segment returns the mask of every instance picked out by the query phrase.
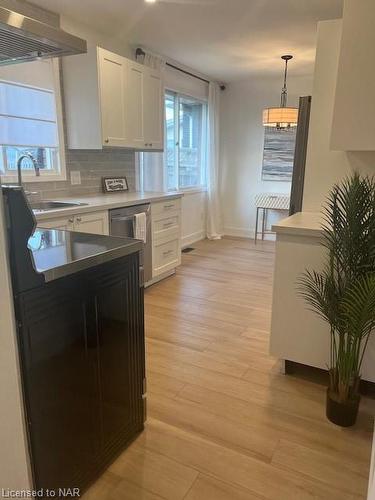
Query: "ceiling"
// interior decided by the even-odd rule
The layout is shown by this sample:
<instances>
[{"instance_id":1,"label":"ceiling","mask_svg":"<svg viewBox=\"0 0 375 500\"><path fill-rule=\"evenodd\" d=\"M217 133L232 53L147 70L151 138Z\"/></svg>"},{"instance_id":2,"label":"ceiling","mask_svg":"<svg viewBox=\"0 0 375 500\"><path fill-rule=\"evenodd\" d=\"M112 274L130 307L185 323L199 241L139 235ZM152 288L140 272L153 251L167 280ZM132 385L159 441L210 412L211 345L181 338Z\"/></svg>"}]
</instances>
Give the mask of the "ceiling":
<instances>
[{"instance_id":1,"label":"ceiling","mask_svg":"<svg viewBox=\"0 0 375 500\"><path fill-rule=\"evenodd\" d=\"M296 75L307 75L312 73L315 55L316 21L341 17L343 0L158 0L153 4L148 4L141 0L60 0L31 0L36 4L50 10L73 18L112 36L125 40L133 44L140 44L182 63L213 78L227 82L246 78L255 74L273 74L282 71L280 55L291 52L295 57L289 69Z\"/></svg>"}]
</instances>

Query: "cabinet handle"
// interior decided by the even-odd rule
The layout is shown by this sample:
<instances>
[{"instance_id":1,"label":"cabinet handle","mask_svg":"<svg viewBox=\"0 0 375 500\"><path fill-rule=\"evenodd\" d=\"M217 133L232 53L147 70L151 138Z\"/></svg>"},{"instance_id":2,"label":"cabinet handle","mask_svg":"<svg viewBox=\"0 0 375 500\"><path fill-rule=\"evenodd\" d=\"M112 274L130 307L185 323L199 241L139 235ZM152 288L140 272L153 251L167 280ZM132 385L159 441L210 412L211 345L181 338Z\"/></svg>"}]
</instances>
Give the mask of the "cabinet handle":
<instances>
[{"instance_id":1,"label":"cabinet handle","mask_svg":"<svg viewBox=\"0 0 375 500\"><path fill-rule=\"evenodd\" d=\"M170 204L168 205L164 205L164 209L170 209L174 207L174 204Z\"/></svg>"},{"instance_id":2,"label":"cabinet handle","mask_svg":"<svg viewBox=\"0 0 375 500\"><path fill-rule=\"evenodd\" d=\"M77 222L81 222L82 220L82 218L81 217L77 217L76 220Z\"/></svg>"},{"instance_id":3,"label":"cabinet handle","mask_svg":"<svg viewBox=\"0 0 375 500\"><path fill-rule=\"evenodd\" d=\"M163 226L164 229L168 228L174 225L174 222L168 222L170 223L165 223Z\"/></svg>"},{"instance_id":4,"label":"cabinet handle","mask_svg":"<svg viewBox=\"0 0 375 500\"><path fill-rule=\"evenodd\" d=\"M167 256L171 254L173 251L174 250L169 250L164 252L163 251L163 256Z\"/></svg>"},{"instance_id":5,"label":"cabinet handle","mask_svg":"<svg viewBox=\"0 0 375 500\"><path fill-rule=\"evenodd\" d=\"M105 143L109 143L109 139L107 137L105 140Z\"/></svg>"},{"instance_id":6,"label":"cabinet handle","mask_svg":"<svg viewBox=\"0 0 375 500\"><path fill-rule=\"evenodd\" d=\"M68 221L69 223L73 223L74 221L74 219L73 218L69 218Z\"/></svg>"}]
</instances>

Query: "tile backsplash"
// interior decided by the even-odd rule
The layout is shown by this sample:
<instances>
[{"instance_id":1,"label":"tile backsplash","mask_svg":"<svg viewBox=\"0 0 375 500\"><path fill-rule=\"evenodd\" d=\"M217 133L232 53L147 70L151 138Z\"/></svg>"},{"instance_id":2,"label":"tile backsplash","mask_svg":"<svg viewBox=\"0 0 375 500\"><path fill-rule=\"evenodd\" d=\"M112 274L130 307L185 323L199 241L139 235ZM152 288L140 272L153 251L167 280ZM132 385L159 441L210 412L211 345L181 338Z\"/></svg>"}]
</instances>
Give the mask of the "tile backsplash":
<instances>
[{"instance_id":1,"label":"tile backsplash","mask_svg":"<svg viewBox=\"0 0 375 500\"><path fill-rule=\"evenodd\" d=\"M65 150L66 160L67 180L35 183L27 183L26 188L31 191L37 191L43 199L95 194L102 192L102 177L121 176L126 175L130 192L136 190L135 169L135 152L127 150L106 149L104 150ZM70 171L80 171L81 177L81 185L72 185L70 181Z\"/></svg>"}]
</instances>

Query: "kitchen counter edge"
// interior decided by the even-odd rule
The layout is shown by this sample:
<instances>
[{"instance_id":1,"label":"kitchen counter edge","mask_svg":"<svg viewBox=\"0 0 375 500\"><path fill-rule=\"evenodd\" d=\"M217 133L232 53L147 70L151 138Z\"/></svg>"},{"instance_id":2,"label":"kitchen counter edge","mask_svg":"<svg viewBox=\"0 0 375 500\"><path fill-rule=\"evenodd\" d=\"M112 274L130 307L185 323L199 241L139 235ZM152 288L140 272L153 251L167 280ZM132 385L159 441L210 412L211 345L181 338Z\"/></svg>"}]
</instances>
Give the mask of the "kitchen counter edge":
<instances>
[{"instance_id":1,"label":"kitchen counter edge","mask_svg":"<svg viewBox=\"0 0 375 500\"><path fill-rule=\"evenodd\" d=\"M57 198L53 201L86 203L86 205L80 205L72 207L68 207L63 209L54 209L42 212L34 213L38 223L41 221L78 214L88 213L103 210L107 210L138 205L183 197L183 193L177 192L166 193L154 192L132 192L124 194L101 194L89 196L82 196Z\"/></svg>"},{"instance_id":2,"label":"kitchen counter edge","mask_svg":"<svg viewBox=\"0 0 375 500\"><path fill-rule=\"evenodd\" d=\"M34 269L36 273L44 275L45 282L49 282L88 269L129 255L140 251L143 247L143 242L139 240L127 238L121 238L103 235L96 235L55 229L49 230L45 230L37 228L34 233L52 232L64 235L64 239L74 237L77 241L74 243L87 245L94 244L103 244L116 242L116 244L109 246L105 249L101 248L98 252L87 251L87 255L78 258L67 262L62 262L49 267L46 259L43 266L40 266L40 260L44 260L43 250L33 250L29 247ZM35 259L36 255L41 252L41 259Z\"/></svg>"},{"instance_id":3,"label":"kitchen counter edge","mask_svg":"<svg viewBox=\"0 0 375 500\"><path fill-rule=\"evenodd\" d=\"M299 212L280 221L272 225L272 230L278 235L286 234L290 235L301 236L322 237L322 214L318 212Z\"/></svg>"}]
</instances>

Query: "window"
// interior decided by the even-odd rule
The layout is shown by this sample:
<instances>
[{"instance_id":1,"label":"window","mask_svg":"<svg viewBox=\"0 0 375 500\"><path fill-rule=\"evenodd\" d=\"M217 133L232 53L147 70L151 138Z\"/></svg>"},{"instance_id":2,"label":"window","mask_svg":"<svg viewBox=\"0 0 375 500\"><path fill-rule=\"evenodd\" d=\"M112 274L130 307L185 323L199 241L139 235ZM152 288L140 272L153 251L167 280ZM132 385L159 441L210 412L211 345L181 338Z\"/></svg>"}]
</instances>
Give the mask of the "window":
<instances>
[{"instance_id":1,"label":"window","mask_svg":"<svg viewBox=\"0 0 375 500\"><path fill-rule=\"evenodd\" d=\"M23 181L65 180L64 147L61 110L61 103L58 62L53 60L48 60L14 65L0 68L0 174L3 180L12 182L16 179L18 159L25 154L32 157L38 165L40 172L40 177L36 177L32 159L27 157L23 159L22 165Z\"/></svg>"},{"instance_id":2,"label":"window","mask_svg":"<svg viewBox=\"0 0 375 500\"><path fill-rule=\"evenodd\" d=\"M204 186L206 182L207 119L207 104L199 100L174 93L168 92L165 97L165 109L166 123L165 142L166 183L168 190L179 189L190 189Z\"/></svg>"}]
</instances>

